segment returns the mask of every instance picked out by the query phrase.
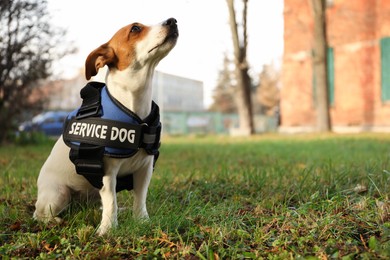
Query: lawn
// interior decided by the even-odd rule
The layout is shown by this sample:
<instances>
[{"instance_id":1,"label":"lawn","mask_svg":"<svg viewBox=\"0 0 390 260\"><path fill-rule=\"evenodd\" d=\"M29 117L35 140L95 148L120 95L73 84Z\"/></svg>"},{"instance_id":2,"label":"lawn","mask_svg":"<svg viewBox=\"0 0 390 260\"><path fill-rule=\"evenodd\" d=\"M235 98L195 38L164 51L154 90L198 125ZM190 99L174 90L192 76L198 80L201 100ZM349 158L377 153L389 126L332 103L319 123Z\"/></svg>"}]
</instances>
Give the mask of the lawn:
<instances>
[{"instance_id":1,"label":"lawn","mask_svg":"<svg viewBox=\"0 0 390 260\"><path fill-rule=\"evenodd\" d=\"M100 220L100 205L88 206L73 203L63 214L65 222L59 225L38 223L31 219L36 196L36 179L40 168L51 149L53 142L48 141L38 145L0 147L0 258L9 258L132 259L136 258L225 259L247 258L262 259L390 259L390 219L389 215L390 179L390 135L366 134L361 135L300 135L288 136L268 135L245 138L212 137L164 138L160 157L149 189L148 206L150 221L139 223L133 220L131 210L132 200L131 193L123 192L118 194L119 207L124 208L119 214L119 227L104 237L95 236L95 232Z\"/></svg>"}]
</instances>

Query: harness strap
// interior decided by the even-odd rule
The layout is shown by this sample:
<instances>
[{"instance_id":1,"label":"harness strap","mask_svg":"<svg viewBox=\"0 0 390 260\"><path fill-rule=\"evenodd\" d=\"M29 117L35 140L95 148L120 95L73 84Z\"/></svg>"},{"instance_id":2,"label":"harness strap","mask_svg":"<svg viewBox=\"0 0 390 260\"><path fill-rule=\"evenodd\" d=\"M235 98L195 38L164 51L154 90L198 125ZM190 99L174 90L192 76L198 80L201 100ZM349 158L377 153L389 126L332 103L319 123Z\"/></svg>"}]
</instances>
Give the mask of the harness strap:
<instances>
[{"instance_id":1,"label":"harness strap","mask_svg":"<svg viewBox=\"0 0 390 260\"><path fill-rule=\"evenodd\" d=\"M84 176L93 186L99 189L103 186L102 179L104 175L104 167L103 163L104 147L100 146L87 144L81 142L78 149L71 149L69 155L70 159L74 164L76 168L77 173Z\"/></svg>"},{"instance_id":2,"label":"harness strap","mask_svg":"<svg viewBox=\"0 0 390 260\"><path fill-rule=\"evenodd\" d=\"M80 95L82 99L83 99L82 104L77 113L76 118L80 119L92 116L96 116L100 115L101 107L101 90L105 85L104 83L98 82L90 82L80 91Z\"/></svg>"},{"instance_id":3,"label":"harness strap","mask_svg":"<svg viewBox=\"0 0 390 260\"><path fill-rule=\"evenodd\" d=\"M144 119L144 122L148 122L142 124L143 139L142 140L141 147L145 149L148 154L154 155L157 153L160 146L160 142L162 126L161 127L159 112L159 108L153 101L152 105L152 109L153 113L151 113L148 117Z\"/></svg>"}]
</instances>

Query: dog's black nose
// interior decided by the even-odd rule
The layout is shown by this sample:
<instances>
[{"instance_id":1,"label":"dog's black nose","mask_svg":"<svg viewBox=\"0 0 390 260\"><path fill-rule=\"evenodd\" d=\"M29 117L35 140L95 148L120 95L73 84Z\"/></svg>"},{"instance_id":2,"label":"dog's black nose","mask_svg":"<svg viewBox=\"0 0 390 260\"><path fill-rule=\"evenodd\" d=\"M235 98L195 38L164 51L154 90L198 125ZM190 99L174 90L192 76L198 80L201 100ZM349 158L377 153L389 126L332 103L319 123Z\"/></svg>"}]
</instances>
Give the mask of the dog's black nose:
<instances>
[{"instance_id":1,"label":"dog's black nose","mask_svg":"<svg viewBox=\"0 0 390 260\"><path fill-rule=\"evenodd\" d=\"M177 20L174 18L170 18L164 22L163 25L170 26L176 25L177 24Z\"/></svg>"}]
</instances>

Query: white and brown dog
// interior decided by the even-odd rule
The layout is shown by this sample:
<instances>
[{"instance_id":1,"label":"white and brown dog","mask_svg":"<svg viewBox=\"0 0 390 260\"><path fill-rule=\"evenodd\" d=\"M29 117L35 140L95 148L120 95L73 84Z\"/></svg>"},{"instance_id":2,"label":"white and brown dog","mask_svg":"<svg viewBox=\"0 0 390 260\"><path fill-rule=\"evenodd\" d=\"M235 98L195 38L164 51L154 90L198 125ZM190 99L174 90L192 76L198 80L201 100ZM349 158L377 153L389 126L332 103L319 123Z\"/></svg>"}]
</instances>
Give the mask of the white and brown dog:
<instances>
[{"instance_id":1,"label":"white and brown dog","mask_svg":"<svg viewBox=\"0 0 390 260\"><path fill-rule=\"evenodd\" d=\"M100 190L91 185L83 176L76 173L75 166L69 158L70 149L64 142L61 136L56 143L41 170L37 181L38 189L38 195L34 217L39 220L46 221L55 220L60 221L58 214L67 207L74 196L100 196L102 203L102 219L97 232L102 235L117 225L117 212L116 185L117 177L121 177L131 172L133 176L134 201L133 210L134 217L139 219L148 218L148 214L146 206L146 197L153 170L153 156L148 154L144 149L139 149L136 154L128 158L113 158L104 156L104 175L102 179L103 186ZM86 60L85 68L87 80L96 75L99 69L106 65L109 69L106 76L106 82L107 88L112 97L129 110L135 113L139 118L143 119L151 113L152 93L152 79L155 67L175 46L178 36L177 22L173 17L157 25L148 26L138 23L134 23L120 29L107 43L102 45L91 53Z\"/></svg>"}]
</instances>

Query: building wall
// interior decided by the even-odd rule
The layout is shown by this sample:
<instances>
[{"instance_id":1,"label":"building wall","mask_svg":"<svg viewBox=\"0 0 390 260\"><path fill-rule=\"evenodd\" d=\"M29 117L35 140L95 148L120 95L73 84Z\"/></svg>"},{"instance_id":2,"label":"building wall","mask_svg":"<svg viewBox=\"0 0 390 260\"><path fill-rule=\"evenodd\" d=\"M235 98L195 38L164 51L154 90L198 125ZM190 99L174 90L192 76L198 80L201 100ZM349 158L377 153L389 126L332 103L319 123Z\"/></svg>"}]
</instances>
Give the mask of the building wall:
<instances>
[{"instance_id":1,"label":"building wall","mask_svg":"<svg viewBox=\"0 0 390 260\"><path fill-rule=\"evenodd\" d=\"M331 119L334 127L357 126L368 128L374 126L390 126L390 103L382 102L381 95L381 66L380 39L390 35L390 0L333 0L327 9L327 30L329 47L333 47L334 59L334 102L331 108ZM284 16L285 20L284 51L281 99L281 120L282 128L297 127L305 127L314 128L316 123L315 98L313 91L312 51L313 41L313 16L309 0L285 0Z\"/></svg>"},{"instance_id":2,"label":"building wall","mask_svg":"<svg viewBox=\"0 0 390 260\"><path fill-rule=\"evenodd\" d=\"M153 98L159 105L162 110L172 112L196 112L205 110L203 100L203 82L201 81L191 79L168 74L158 71L156 71L154 75L153 82Z\"/></svg>"},{"instance_id":3,"label":"building wall","mask_svg":"<svg viewBox=\"0 0 390 260\"><path fill-rule=\"evenodd\" d=\"M312 76L311 53L312 46L313 22L310 7L307 0L285 0L284 11L284 45L283 68L282 78L281 101L281 123L282 127L289 126L311 126L315 120L313 99Z\"/></svg>"}]
</instances>

